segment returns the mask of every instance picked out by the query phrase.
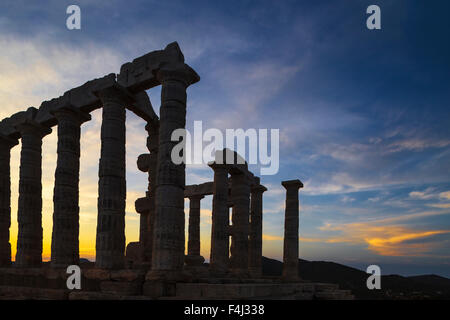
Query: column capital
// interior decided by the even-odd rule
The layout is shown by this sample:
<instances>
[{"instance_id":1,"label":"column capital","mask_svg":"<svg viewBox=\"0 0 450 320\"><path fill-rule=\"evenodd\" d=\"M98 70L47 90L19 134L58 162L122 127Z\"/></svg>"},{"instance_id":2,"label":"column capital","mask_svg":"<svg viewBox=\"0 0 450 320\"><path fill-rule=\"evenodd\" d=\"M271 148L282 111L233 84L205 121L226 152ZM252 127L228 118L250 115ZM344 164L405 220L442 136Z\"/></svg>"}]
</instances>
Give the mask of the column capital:
<instances>
[{"instance_id":1,"label":"column capital","mask_svg":"<svg viewBox=\"0 0 450 320\"><path fill-rule=\"evenodd\" d=\"M80 125L85 122L91 120L91 115L82 111L75 107L71 104L67 103L69 104L66 104L62 107L55 110L51 110L50 113L51 114L59 121L62 119L67 119L77 121Z\"/></svg>"},{"instance_id":2,"label":"column capital","mask_svg":"<svg viewBox=\"0 0 450 320\"><path fill-rule=\"evenodd\" d=\"M191 195L186 198L189 198L189 200L200 200L204 198L205 196L201 194L196 194L198 195Z\"/></svg>"},{"instance_id":3,"label":"column capital","mask_svg":"<svg viewBox=\"0 0 450 320\"><path fill-rule=\"evenodd\" d=\"M25 120L25 121L15 126L16 130L18 130L19 131L21 135L29 133L35 134L39 136L41 138L51 133L52 129L41 124L34 120L28 119Z\"/></svg>"},{"instance_id":4,"label":"column capital","mask_svg":"<svg viewBox=\"0 0 450 320\"><path fill-rule=\"evenodd\" d=\"M297 190L301 188L303 188L303 183L298 179L294 180L283 181L281 182L282 186L286 188L287 190L291 189L295 189Z\"/></svg>"},{"instance_id":5,"label":"column capital","mask_svg":"<svg viewBox=\"0 0 450 320\"><path fill-rule=\"evenodd\" d=\"M135 99L133 95L125 88L116 83L114 83L114 84L108 87L100 89L100 90L93 91L93 94L97 96L102 102L109 101L114 101L119 102L125 104L130 104L135 102Z\"/></svg>"},{"instance_id":6,"label":"column capital","mask_svg":"<svg viewBox=\"0 0 450 320\"><path fill-rule=\"evenodd\" d=\"M266 190L267 192L267 188L265 186L258 184L260 185L255 185L251 187L251 192L254 193L261 193L261 194L265 192Z\"/></svg>"},{"instance_id":7,"label":"column capital","mask_svg":"<svg viewBox=\"0 0 450 320\"><path fill-rule=\"evenodd\" d=\"M162 83L168 81L179 81L183 82L186 88L191 85L199 81L200 79L199 75L188 65L183 63L168 65L163 67L156 72L156 76L158 81Z\"/></svg>"},{"instance_id":8,"label":"column capital","mask_svg":"<svg viewBox=\"0 0 450 320\"><path fill-rule=\"evenodd\" d=\"M15 146L19 143L18 139L15 139L2 134L0 134L0 145L1 147L5 147L9 149L10 149Z\"/></svg>"}]
</instances>

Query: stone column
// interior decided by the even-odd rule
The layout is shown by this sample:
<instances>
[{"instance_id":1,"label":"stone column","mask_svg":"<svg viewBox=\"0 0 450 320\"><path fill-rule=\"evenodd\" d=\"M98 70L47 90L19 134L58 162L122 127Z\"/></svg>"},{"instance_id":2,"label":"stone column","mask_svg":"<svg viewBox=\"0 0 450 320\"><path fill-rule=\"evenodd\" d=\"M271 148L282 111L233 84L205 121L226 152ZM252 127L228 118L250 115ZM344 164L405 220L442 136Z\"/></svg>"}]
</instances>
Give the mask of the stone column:
<instances>
[{"instance_id":1,"label":"stone column","mask_svg":"<svg viewBox=\"0 0 450 320\"><path fill-rule=\"evenodd\" d=\"M208 165L214 170L212 216L211 240L210 267L213 272L227 272L229 265L229 218L228 195L229 191L228 180L228 169L227 165L213 163Z\"/></svg>"},{"instance_id":2,"label":"stone column","mask_svg":"<svg viewBox=\"0 0 450 320\"><path fill-rule=\"evenodd\" d=\"M11 148L18 144L18 140L1 135L0 136L0 267L5 267L11 265L11 246L9 241L11 217L11 192L10 169L10 154Z\"/></svg>"},{"instance_id":3,"label":"stone column","mask_svg":"<svg viewBox=\"0 0 450 320\"><path fill-rule=\"evenodd\" d=\"M151 265L152 259L153 242L156 206L155 201L157 174L158 151L159 145L159 120L158 122L148 123L145 128L148 133L147 143L147 147L150 152L148 160L148 180L149 180L147 196L149 200L149 207L148 214L141 218L141 225L143 222L146 226L146 230L141 230L141 232L145 232L145 237L141 240L144 241L143 250L143 261Z\"/></svg>"},{"instance_id":4,"label":"stone column","mask_svg":"<svg viewBox=\"0 0 450 320\"><path fill-rule=\"evenodd\" d=\"M51 133L51 129L29 119L15 128L20 132L22 147L21 152L20 167L18 213L18 235L15 265L19 267L37 267L41 265L42 259L42 238L43 234L42 223L42 184L41 180L42 176L42 138L46 135Z\"/></svg>"},{"instance_id":5,"label":"stone column","mask_svg":"<svg viewBox=\"0 0 450 320\"><path fill-rule=\"evenodd\" d=\"M131 99L121 87L114 86L97 92L97 93L103 104L101 134L101 155L99 163L99 180L98 213L96 244L96 266L100 268L109 269L119 269L124 267L125 237L126 175L125 123L126 113L125 107L127 103L131 103Z\"/></svg>"},{"instance_id":6,"label":"stone column","mask_svg":"<svg viewBox=\"0 0 450 320\"><path fill-rule=\"evenodd\" d=\"M177 273L182 270L184 264L185 238L184 232L185 226L184 217L185 163L175 164L171 158L172 149L180 142L171 140L173 131L185 128L186 116L186 90L189 85L199 80L198 75L187 65L183 64L172 67L168 66L158 71L157 76L162 85L161 96L158 161L156 191L156 210L153 241L152 264L152 277L167 276L170 271Z\"/></svg>"},{"instance_id":7,"label":"stone column","mask_svg":"<svg viewBox=\"0 0 450 320\"><path fill-rule=\"evenodd\" d=\"M242 173L231 174L231 190L233 206L232 211L232 233L230 255L230 265L233 272L240 274L245 274L248 272L249 250L249 218L250 196L250 184L246 175Z\"/></svg>"},{"instance_id":8,"label":"stone column","mask_svg":"<svg viewBox=\"0 0 450 320\"><path fill-rule=\"evenodd\" d=\"M71 106L67 106L52 112L58 122L58 126L57 165L55 173L55 182L53 200L54 204L53 223L52 241L51 246L51 263L52 267L65 267L79 263L79 182L80 160L80 140L81 124L91 119L90 115L82 112Z\"/></svg>"},{"instance_id":9,"label":"stone column","mask_svg":"<svg viewBox=\"0 0 450 320\"><path fill-rule=\"evenodd\" d=\"M283 260L283 273L282 275L285 280L294 280L298 279L299 240L299 205L298 190L304 186L300 180L289 180L281 183L287 190L286 196L285 213L284 241Z\"/></svg>"},{"instance_id":10,"label":"stone column","mask_svg":"<svg viewBox=\"0 0 450 320\"><path fill-rule=\"evenodd\" d=\"M260 277L262 273L262 235L263 227L262 223L263 217L263 192L268 191L265 187L259 184L251 187L251 198L250 221L249 255L249 270L251 275L255 277Z\"/></svg>"},{"instance_id":11,"label":"stone column","mask_svg":"<svg viewBox=\"0 0 450 320\"><path fill-rule=\"evenodd\" d=\"M190 203L189 217L188 240L188 257L189 262L193 262L194 259L198 258L198 264L203 263L203 258L200 258L200 216L201 200L205 197L202 195L197 195L189 197Z\"/></svg>"}]
</instances>

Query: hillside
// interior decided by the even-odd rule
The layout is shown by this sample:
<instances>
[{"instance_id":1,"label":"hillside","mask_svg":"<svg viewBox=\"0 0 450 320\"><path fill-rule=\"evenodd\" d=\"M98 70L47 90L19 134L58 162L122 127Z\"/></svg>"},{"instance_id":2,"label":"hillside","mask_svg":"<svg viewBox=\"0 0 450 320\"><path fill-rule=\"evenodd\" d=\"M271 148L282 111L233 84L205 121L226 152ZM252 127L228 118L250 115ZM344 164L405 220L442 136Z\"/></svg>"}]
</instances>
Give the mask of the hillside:
<instances>
[{"instance_id":1,"label":"hillside","mask_svg":"<svg viewBox=\"0 0 450 320\"><path fill-rule=\"evenodd\" d=\"M381 275L381 290L368 290L366 286L366 281L369 275L365 272L361 270L332 262L320 261L308 261L300 259L299 270L299 274L302 279L318 282L334 283L339 284L341 289L351 289L357 299L450 299L450 279L434 275L425 275L409 277L405 277L398 275ZM263 274L269 276L277 276L281 275L282 269L282 262L276 260L263 257Z\"/></svg>"}]
</instances>

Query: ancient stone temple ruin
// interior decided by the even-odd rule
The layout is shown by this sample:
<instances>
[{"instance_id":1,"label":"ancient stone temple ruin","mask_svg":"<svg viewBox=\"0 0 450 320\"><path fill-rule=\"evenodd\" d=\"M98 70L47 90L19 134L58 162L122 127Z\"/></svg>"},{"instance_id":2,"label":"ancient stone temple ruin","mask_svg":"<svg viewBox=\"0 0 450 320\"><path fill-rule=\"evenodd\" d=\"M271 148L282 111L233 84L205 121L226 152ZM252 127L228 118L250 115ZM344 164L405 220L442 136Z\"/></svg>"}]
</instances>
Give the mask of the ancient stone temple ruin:
<instances>
[{"instance_id":1,"label":"ancient stone temple ruin","mask_svg":"<svg viewBox=\"0 0 450 320\"><path fill-rule=\"evenodd\" d=\"M177 43L171 43L164 50L154 51L121 66L120 74L110 74L65 92L62 96L42 103L39 108L31 107L0 121L0 297L68 299L200 299L217 298L230 299L271 298L275 297L297 299L324 298L352 298L348 291L339 290L335 285L312 283L298 278L299 237L299 209L298 190L304 186L299 180L283 181L282 185L287 189L286 202L283 273L281 277L267 277L262 272L263 193L267 190L239 155L227 149L217 153L215 162L208 163L213 177L211 182L195 185L185 185L185 165L172 163L171 151L178 142L171 140L172 131L185 127L187 88L201 79L187 63ZM101 146L98 174L98 209L95 264L79 260L79 204L80 126L91 119L90 112L102 107ZM148 174L148 185L143 187L143 197L135 200L135 208L140 217L139 241L125 247L126 157L126 108L146 121L147 148L149 152L140 156L136 162L139 170ZM58 134L57 157L53 196L54 206L50 263L42 263L42 140L55 126ZM21 140L17 250L15 260L11 258L10 233L11 208L10 175L10 152ZM212 214L211 247L209 264L200 254L200 214L202 198L212 194ZM69 290L66 285L68 265L80 265L82 273L81 290ZM159 118L155 113L146 91L161 84L161 104ZM184 204L185 198L189 199L187 252L185 248L185 221Z\"/></svg>"}]
</instances>

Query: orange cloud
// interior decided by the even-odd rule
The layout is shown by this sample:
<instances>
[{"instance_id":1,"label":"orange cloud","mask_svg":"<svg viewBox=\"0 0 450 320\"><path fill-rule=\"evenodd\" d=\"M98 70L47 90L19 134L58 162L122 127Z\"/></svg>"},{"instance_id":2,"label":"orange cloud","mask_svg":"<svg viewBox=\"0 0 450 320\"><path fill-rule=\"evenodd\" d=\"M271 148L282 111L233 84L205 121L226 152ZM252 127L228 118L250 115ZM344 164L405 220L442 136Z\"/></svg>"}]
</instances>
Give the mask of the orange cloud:
<instances>
[{"instance_id":1,"label":"orange cloud","mask_svg":"<svg viewBox=\"0 0 450 320\"><path fill-rule=\"evenodd\" d=\"M279 236L275 236L271 235L263 234L263 240L270 241L282 241L283 239L283 237Z\"/></svg>"},{"instance_id":2,"label":"orange cloud","mask_svg":"<svg viewBox=\"0 0 450 320\"><path fill-rule=\"evenodd\" d=\"M418 240L428 238L440 234L445 234L450 233L450 230L416 230L397 225L378 225L379 221L353 223L333 226L329 224L322 227L321 230L336 231L342 232L340 236L327 239L326 242L331 243L347 243L358 244L365 243L368 245L368 249L377 254L384 256L423 256L430 252L430 250L440 245L440 243L430 242L421 242L410 243L411 240Z\"/></svg>"}]
</instances>

